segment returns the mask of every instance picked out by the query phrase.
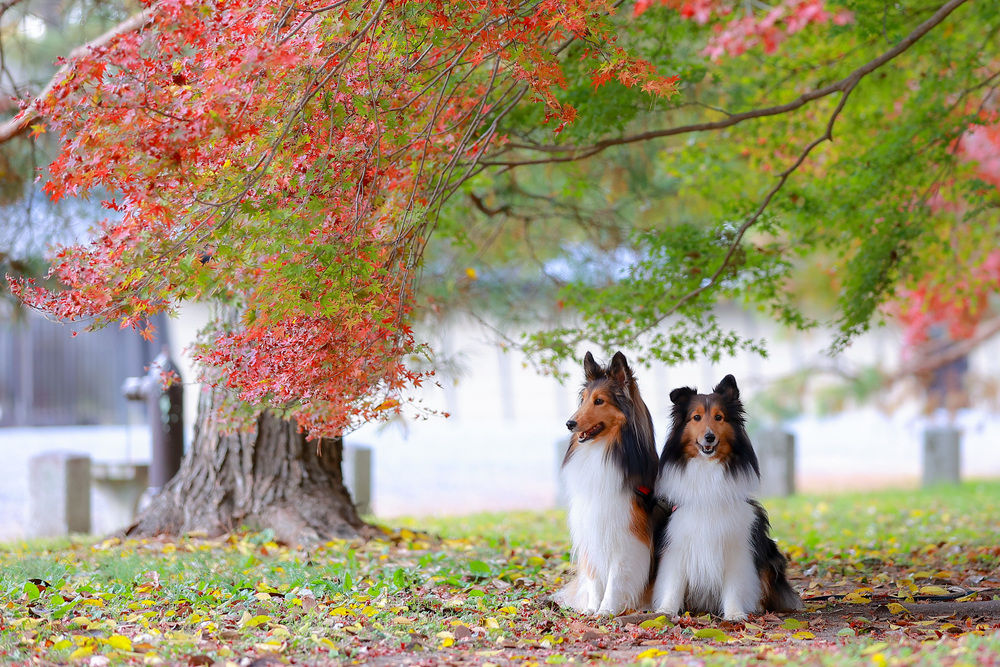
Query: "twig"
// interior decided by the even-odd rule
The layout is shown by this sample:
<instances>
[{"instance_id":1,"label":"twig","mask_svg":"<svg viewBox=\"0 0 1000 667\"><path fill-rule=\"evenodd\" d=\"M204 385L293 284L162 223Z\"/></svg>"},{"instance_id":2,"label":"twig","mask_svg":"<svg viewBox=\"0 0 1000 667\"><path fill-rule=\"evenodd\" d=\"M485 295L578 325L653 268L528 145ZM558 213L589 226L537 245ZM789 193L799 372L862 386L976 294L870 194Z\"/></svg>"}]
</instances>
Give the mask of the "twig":
<instances>
[{"instance_id":1,"label":"twig","mask_svg":"<svg viewBox=\"0 0 1000 667\"><path fill-rule=\"evenodd\" d=\"M1000 333L1000 316L980 325L974 335L966 339L940 344L934 349L911 362L903 365L894 373L885 377L884 384L888 385L907 377L931 372L968 354L981 344Z\"/></svg>"},{"instance_id":2,"label":"twig","mask_svg":"<svg viewBox=\"0 0 1000 667\"><path fill-rule=\"evenodd\" d=\"M569 155L533 160L493 160L483 164L511 167L545 163L573 161L592 156L614 146L625 145L649 140L701 131L724 129L749 120L785 114L798 109L811 102L854 87L858 81L903 53L968 0L949 0L894 47L855 70L839 81L803 94L796 99L785 104L762 108L733 114L721 120L667 128L603 140L588 146L567 146L555 145L543 146L527 144L510 144L506 150L518 149Z\"/></svg>"},{"instance_id":3,"label":"twig","mask_svg":"<svg viewBox=\"0 0 1000 667\"><path fill-rule=\"evenodd\" d=\"M45 87L31 103L20 114L0 125L0 144L5 143L27 131L31 123L38 118L41 104L51 93L58 82L62 81L64 76L74 65L76 60L87 55L92 51L102 47L118 36L140 29L149 21L156 10L156 4L147 8L127 19L95 39L72 50L68 56L65 63L56 73ZM20 0L8 0L12 3Z\"/></svg>"}]
</instances>

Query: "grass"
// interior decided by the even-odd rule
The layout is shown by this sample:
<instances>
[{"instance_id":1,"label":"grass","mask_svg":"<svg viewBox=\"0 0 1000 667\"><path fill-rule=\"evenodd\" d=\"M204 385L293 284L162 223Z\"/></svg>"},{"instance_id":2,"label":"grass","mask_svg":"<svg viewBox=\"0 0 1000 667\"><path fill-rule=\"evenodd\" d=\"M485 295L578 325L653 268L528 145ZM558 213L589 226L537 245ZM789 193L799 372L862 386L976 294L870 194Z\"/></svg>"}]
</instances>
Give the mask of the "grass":
<instances>
[{"instance_id":1,"label":"grass","mask_svg":"<svg viewBox=\"0 0 1000 667\"><path fill-rule=\"evenodd\" d=\"M559 511L485 514L464 517L393 520L382 538L365 543L333 542L305 550L278 544L267 534L242 534L219 540L191 539L93 543L83 539L0 545L0 661L4 664L131 664L224 664L265 657L306 664L441 662L460 660L473 664L671 664L678 659L705 665L768 664L987 664L1000 662L1000 621L999 617L919 619L884 603L960 586L981 599L989 599L1000 585L1000 482L978 482L936 489L774 499L767 502L775 535L790 556L792 580L811 600L807 613L790 618L768 615L737 625L706 617L687 617L675 626L666 619L650 618L640 624L566 613L547 603L547 596L571 574L564 516ZM847 596L845 601L817 598Z\"/></svg>"}]
</instances>

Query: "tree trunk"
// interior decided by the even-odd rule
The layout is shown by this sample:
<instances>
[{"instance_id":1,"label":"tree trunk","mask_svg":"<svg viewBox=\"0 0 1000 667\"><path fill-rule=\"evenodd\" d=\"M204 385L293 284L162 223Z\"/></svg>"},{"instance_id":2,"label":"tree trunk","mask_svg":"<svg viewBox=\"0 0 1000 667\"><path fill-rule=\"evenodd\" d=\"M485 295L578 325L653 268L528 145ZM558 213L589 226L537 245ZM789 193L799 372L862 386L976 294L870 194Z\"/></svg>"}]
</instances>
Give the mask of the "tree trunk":
<instances>
[{"instance_id":1,"label":"tree trunk","mask_svg":"<svg viewBox=\"0 0 1000 667\"><path fill-rule=\"evenodd\" d=\"M201 395L193 440L182 461L180 470L125 531L128 536L176 535L198 531L217 536L245 526L255 530L272 529L277 540L294 545L364 534L368 526L360 518L343 482L342 467L343 441L339 438L308 442L294 421L286 420L269 411L260 414L253 429L248 432L221 433L215 404L222 396L222 388L207 388Z\"/></svg>"}]
</instances>

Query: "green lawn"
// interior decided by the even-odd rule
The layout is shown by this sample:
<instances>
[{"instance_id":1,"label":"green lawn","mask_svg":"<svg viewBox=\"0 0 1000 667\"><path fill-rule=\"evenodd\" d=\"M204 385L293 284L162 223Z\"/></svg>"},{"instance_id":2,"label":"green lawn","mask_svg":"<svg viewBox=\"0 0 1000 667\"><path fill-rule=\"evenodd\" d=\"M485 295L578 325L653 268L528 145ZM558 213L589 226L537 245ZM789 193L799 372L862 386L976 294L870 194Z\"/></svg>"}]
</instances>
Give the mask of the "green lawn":
<instances>
[{"instance_id":1,"label":"green lawn","mask_svg":"<svg viewBox=\"0 0 1000 667\"><path fill-rule=\"evenodd\" d=\"M559 512L521 512L460 517L393 520L383 539L362 543L335 542L304 550L273 543L267 534L243 534L226 539L92 543L87 541L8 544L0 547L0 664L225 664L269 656L287 663L334 664L353 661L381 665L459 662L466 664L672 664L678 660L700 664L1000 664L1000 616L979 614L967 619L960 613L929 619L908 614L896 603L959 591L969 600L990 600L1000 587L1000 482L979 482L951 488L768 500L774 535L791 558L791 578L810 600L807 612L790 617L764 616L740 625L706 617L683 619L676 627L664 618L647 618L641 623L564 613L547 602L547 596L571 573L564 516Z\"/></svg>"}]
</instances>

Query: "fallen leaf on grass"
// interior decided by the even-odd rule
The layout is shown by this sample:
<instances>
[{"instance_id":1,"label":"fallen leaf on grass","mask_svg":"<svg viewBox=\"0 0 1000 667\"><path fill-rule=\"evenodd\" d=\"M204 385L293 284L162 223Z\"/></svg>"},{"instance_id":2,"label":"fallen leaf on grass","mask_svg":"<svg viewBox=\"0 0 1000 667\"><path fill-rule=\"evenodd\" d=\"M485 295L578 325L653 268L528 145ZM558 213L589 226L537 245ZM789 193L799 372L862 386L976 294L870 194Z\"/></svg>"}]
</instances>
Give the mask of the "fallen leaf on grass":
<instances>
[{"instance_id":1,"label":"fallen leaf on grass","mask_svg":"<svg viewBox=\"0 0 1000 667\"><path fill-rule=\"evenodd\" d=\"M650 648L638 654L636 657L641 660L643 659L660 657L665 655L669 655L671 652L655 648Z\"/></svg>"},{"instance_id":2,"label":"fallen leaf on grass","mask_svg":"<svg viewBox=\"0 0 1000 667\"><path fill-rule=\"evenodd\" d=\"M887 642L877 642L868 646L861 651L861 655L871 655L879 652L885 649L889 646Z\"/></svg>"},{"instance_id":3,"label":"fallen leaf on grass","mask_svg":"<svg viewBox=\"0 0 1000 667\"><path fill-rule=\"evenodd\" d=\"M656 618L644 621L639 624L639 627L645 629L661 629L665 627L673 627L673 624L669 622L665 616L660 616Z\"/></svg>"}]
</instances>

